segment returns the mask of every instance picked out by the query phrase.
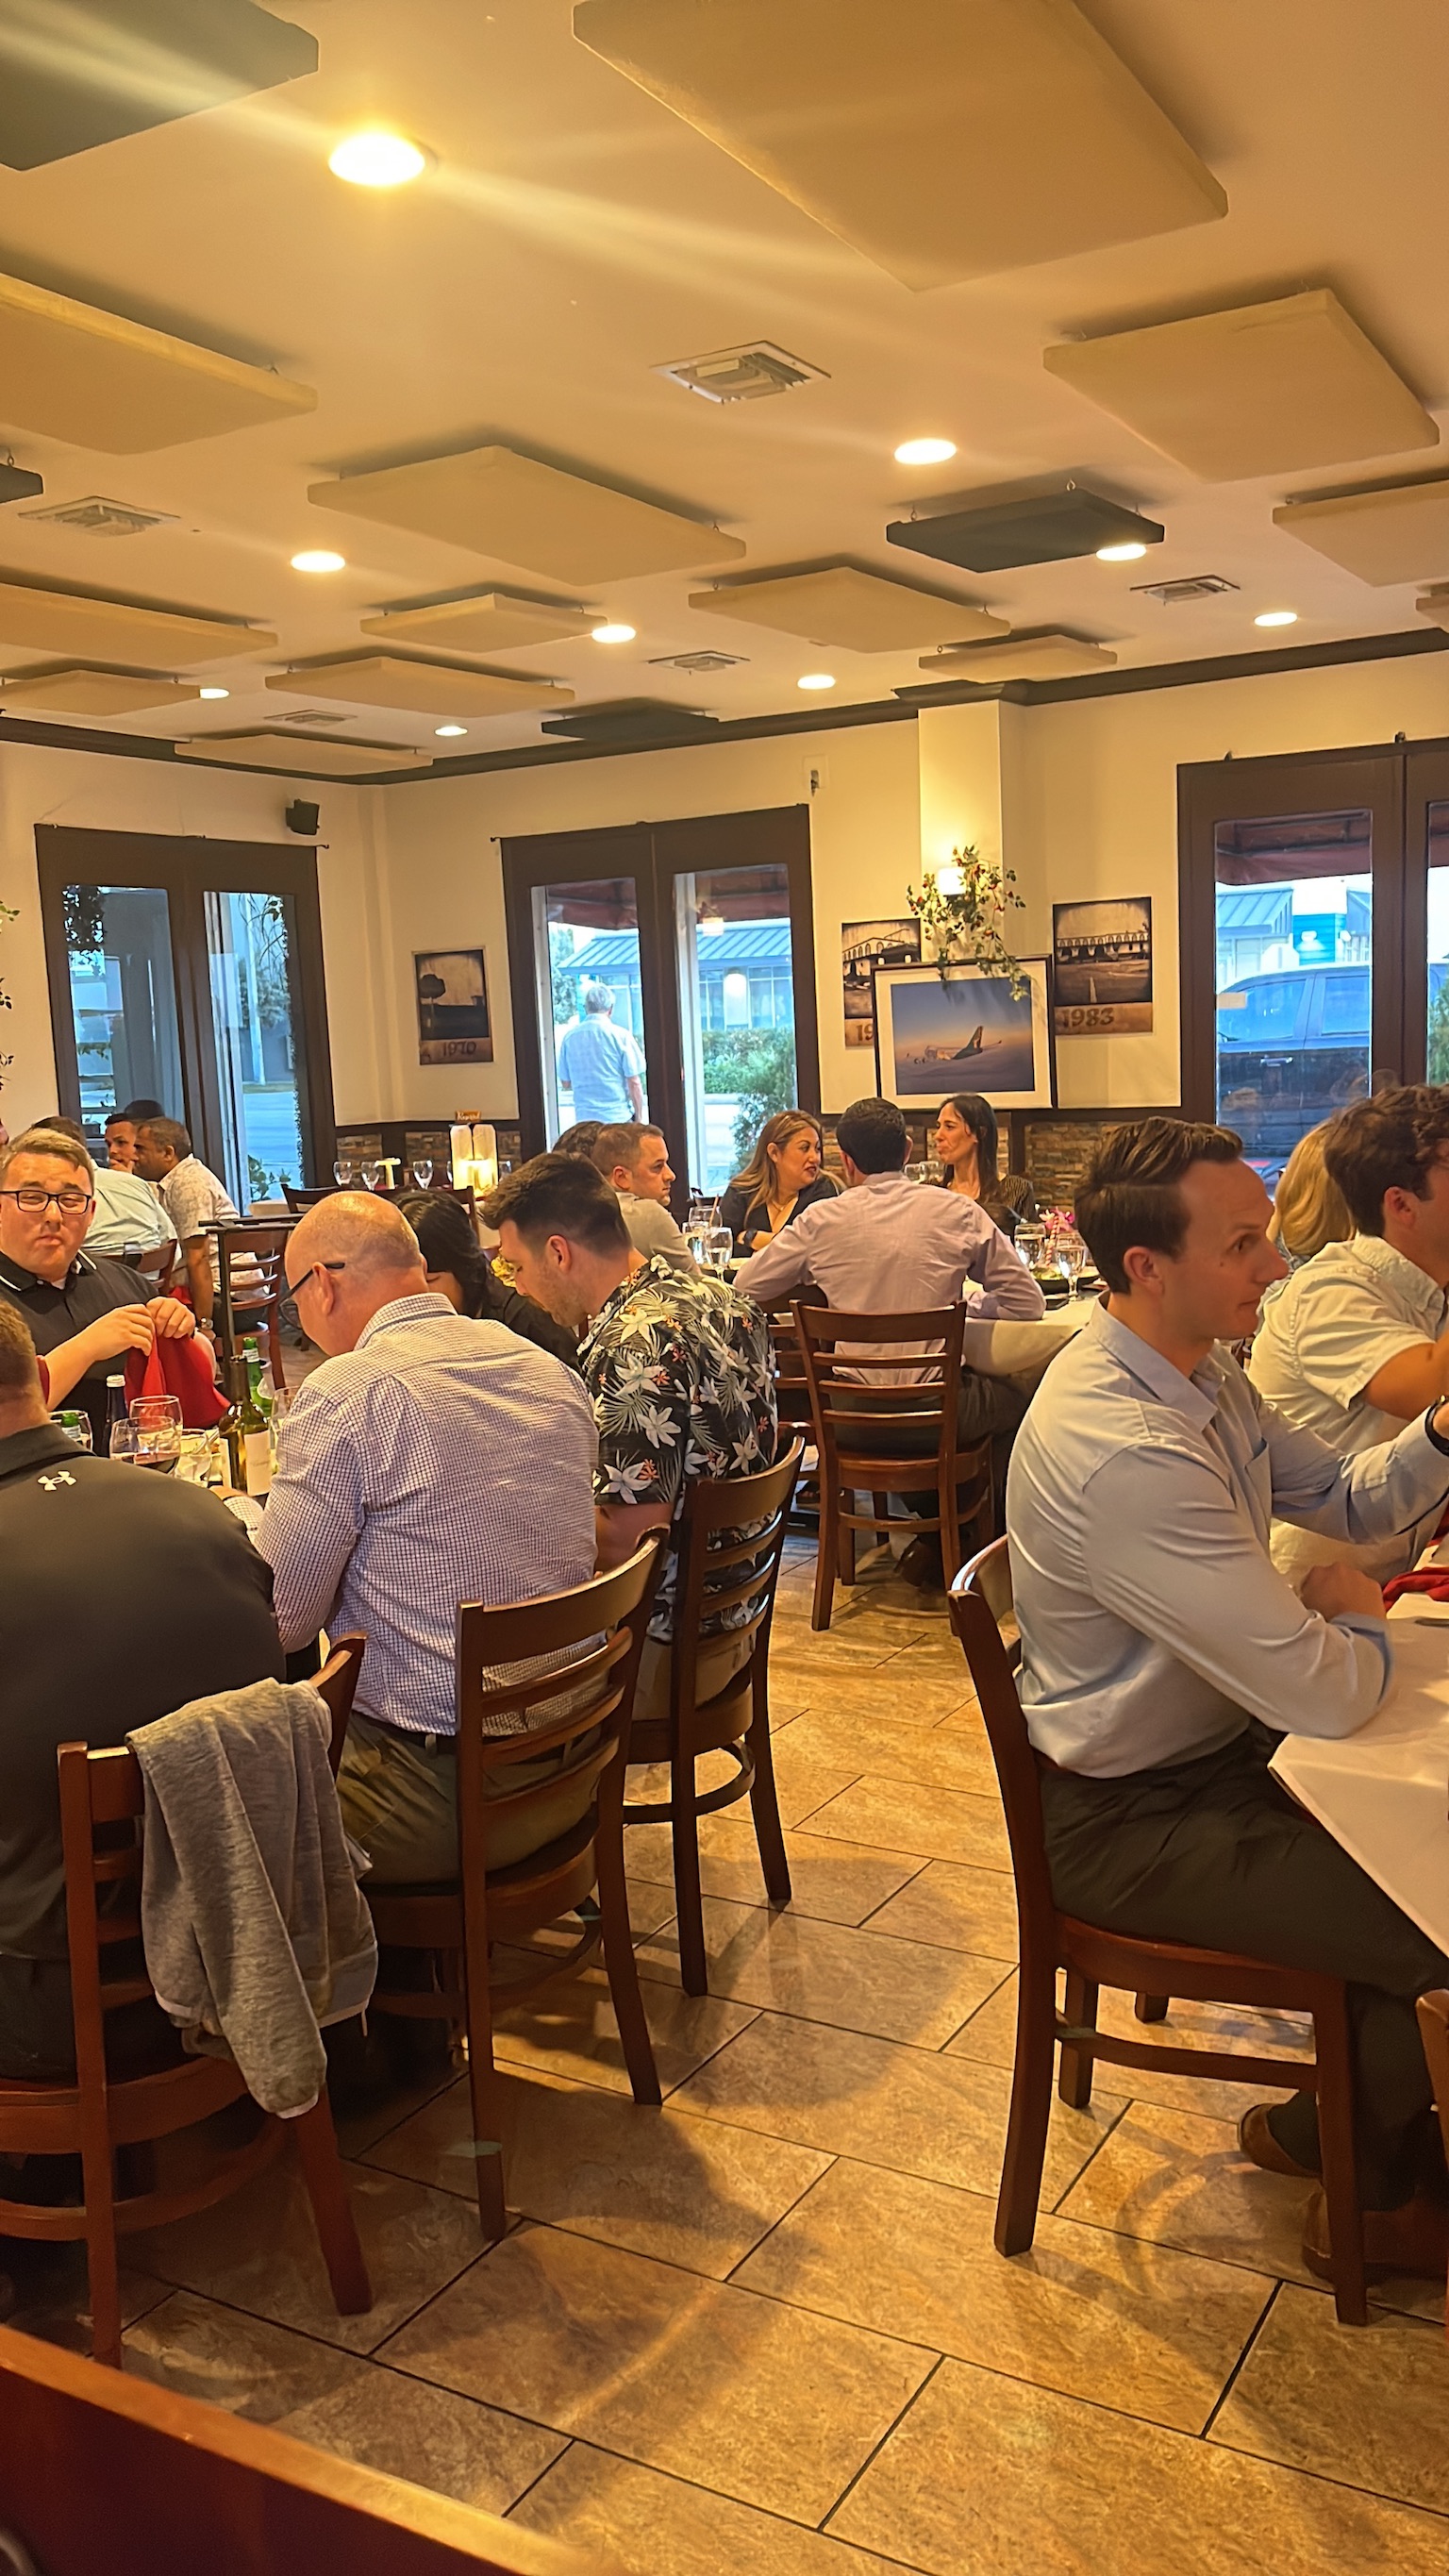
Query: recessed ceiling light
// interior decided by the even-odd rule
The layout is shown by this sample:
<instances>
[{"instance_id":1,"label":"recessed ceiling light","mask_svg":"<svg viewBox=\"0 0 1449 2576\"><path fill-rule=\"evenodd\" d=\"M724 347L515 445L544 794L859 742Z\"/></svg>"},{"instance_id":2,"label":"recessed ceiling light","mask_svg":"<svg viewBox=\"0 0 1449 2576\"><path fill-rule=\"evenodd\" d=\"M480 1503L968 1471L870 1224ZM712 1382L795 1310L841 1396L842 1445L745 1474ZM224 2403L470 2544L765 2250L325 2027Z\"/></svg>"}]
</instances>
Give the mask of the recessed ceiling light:
<instances>
[{"instance_id":1,"label":"recessed ceiling light","mask_svg":"<svg viewBox=\"0 0 1449 2576\"><path fill-rule=\"evenodd\" d=\"M823 691L833 689L836 684L834 675L817 672L801 676L796 683L799 688L808 691Z\"/></svg>"},{"instance_id":2,"label":"recessed ceiling light","mask_svg":"<svg viewBox=\"0 0 1449 2576\"><path fill-rule=\"evenodd\" d=\"M1097 560L1107 563L1136 561L1144 557L1147 551L1146 545L1140 542L1131 541L1108 545L1097 549Z\"/></svg>"},{"instance_id":3,"label":"recessed ceiling light","mask_svg":"<svg viewBox=\"0 0 1449 2576\"><path fill-rule=\"evenodd\" d=\"M290 559L292 568L300 572L316 574L334 573L346 568L346 558L339 553L326 549L309 549L298 552Z\"/></svg>"},{"instance_id":4,"label":"recessed ceiling light","mask_svg":"<svg viewBox=\"0 0 1449 2576\"><path fill-rule=\"evenodd\" d=\"M904 466L927 466L945 463L958 453L955 444L947 439L935 437L926 437L905 441L894 450L895 461Z\"/></svg>"},{"instance_id":5,"label":"recessed ceiling light","mask_svg":"<svg viewBox=\"0 0 1449 2576\"><path fill-rule=\"evenodd\" d=\"M229 696L229 692L226 688L219 686L202 686L199 691L199 695L202 700L226 700Z\"/></svg>"},{"instance_id":6,"label":"recessed ceiling light","mask_svg":"<svg viewBox=\"0 0 1449 2576\"><path fill-rule=\"evenodd\" d=\"M635 639L636 629L625 622L608 621L595 626L591 631L592 639L602 644L624 644Z\"/></svg>"},{"instance_id":7,"label":"recessed ceiling light","mask_svg":"<svg viewBox=\"0 0 1449 2576\"><path fill-rule=\"evenodd\" d=\"M1254 624L1260 628L1285 627L1297 622L1297 612L1289 610L1271 610L1258 614L1254 619Z\"/></svg>"},{"instance_id":8,"label":"recessed ceiling light","mask_svg":"<svg viewBox=\"0 0 1449 2576\"><path fill-rule=\"evenodd\" d=\"M384 130L369 129L343 139L329 156L328 167L333 174L349 183L372 188L391 188L418 178L427 166L427 156L416 143Z\"/></svg>"},{"instance_id":9,"label":"recessed ceiling light","mask_svg":"<svg viewBox=\"0 0 1449 2576\"><path fill-rule=\"evenodd\" d=\"M454 738L464 736L467 729L461 724L444 724L434 729L436 736L440 738Z\"/></svg>"}]
</instances>

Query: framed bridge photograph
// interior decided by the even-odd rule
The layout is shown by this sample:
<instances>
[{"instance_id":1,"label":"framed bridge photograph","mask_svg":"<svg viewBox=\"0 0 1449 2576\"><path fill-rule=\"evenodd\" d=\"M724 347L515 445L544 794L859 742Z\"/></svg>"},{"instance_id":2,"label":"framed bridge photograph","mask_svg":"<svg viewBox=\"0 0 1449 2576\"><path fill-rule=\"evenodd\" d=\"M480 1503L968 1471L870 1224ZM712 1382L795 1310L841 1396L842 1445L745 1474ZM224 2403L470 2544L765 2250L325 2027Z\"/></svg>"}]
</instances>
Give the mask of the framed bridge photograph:
<instances>
[{"instance_id":1,"label":"framed bridge photograph","mask_svg":"<svg viewBox=\"0 0 1449 2576\"><path fill-rule=\"evenodd\" d=\"M974 1091L999 1110L1053 1107L1056 1097L1050 960L1037 958L1018 961L1027 989L1013 996L1011 977L988 967L951 966L943 976L936 965L878 969L874 977L877 1077L880 1093L906 1110L936 1109L954 1095Z\"/></svg>"}]
</instances>

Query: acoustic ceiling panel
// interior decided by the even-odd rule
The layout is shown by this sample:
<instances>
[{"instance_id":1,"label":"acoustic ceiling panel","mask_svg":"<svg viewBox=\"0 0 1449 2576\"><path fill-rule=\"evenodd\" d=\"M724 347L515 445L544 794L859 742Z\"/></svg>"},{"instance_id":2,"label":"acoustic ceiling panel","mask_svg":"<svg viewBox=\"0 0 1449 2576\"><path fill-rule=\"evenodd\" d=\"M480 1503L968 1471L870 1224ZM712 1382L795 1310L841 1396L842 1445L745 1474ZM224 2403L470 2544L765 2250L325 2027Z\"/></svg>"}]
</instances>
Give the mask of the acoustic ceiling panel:
<instances>
[{"instance_id":1,"label":"acoustic ceiling panel","mask_svg":"<svg viewBox=\"0 0 1449 2576\"><path fill-rule=\"evenodd\" d=\"M986 685L1021 679L1042 680L1069 677L1116 666L1117 656L1107 648L1065 632L1045 631L1013 637L1004 643L947 651L922 659L920 668L936 677L962 679Z\"/></svg>"},{"instance_id":2,"label":"acoustic ceiling panel","mask_svg":"<svg viewBox=\"0 0 1449 2576\"><path fill-rule=\"evenodd\" d=\"M1428 591L1417 598L1415 605L1418 613L1441 628L1449 628L1449 586Z\"/></svg>"},{"instance_id":3,"label":"acoustic ceiling panel","mask_svg":"<svg viewBox=\"0 0 1449 2576\"><path fill-rule=\"evenodd\" d=\"M572 20L579 40L820 223L912 289L926 289L1217 219L1227 212L1226 194L1168 119L1071 0L913 0L908 12L895 0L583 0Z\"/></svg>"},{"instance_id":4,"label":"acoustic ceiling panel","mask_svg":"<svg viewBox=\"0 0 1449 2576\"><path fill-rule=\"evenodd\" d=\"M885 534L890 544L977 572L1000 571L1037 563L1071 560L1097 552L1102 546L1131 542L1146 546L1162 542L1165 528L1118 503L1071 483L1061 491L969 506L888 525Z\"/></svg>"},{"instance_id":5,"label":"acoustic ceiling panel","mask_svg":"<svg viewBox=\"0 0 1449 2576\"><path fill-rule=\"evenodd\" d=\"M0 0L0 163L15 170L35 168L316 71L319 49L313 37L250 0L90 0L56 7L52 0Z\"/></svg>"},{"instance_id":6,"label":"acoustic ceiling panel","mask_svg":"<svg viewBox=\"0 0 1449 2576\"><path fill-rule=\"evenodd\" d=\"M431 765L432 754L410 745L355 741L278 731L255 730L230 733L216 733L175 743L176 757L255 767L291 775L357 776Z\"/></svg>"},{"instance_id":7,"label":"acoustic ceiling panel","mask_svg":"<svg viewBox=\"0 0 1449 2576\"><path fill-rule=\"evenodd\" d=\"M279 641L275 633L198 616L135 606L98 597L31 586L0 574L0 644L95 660L143 660L152 664L183 665L273 649Z\"/></svg>"},{"instance_id":8,"label":"acoustic ceiling panel","mask_svg":"<svg viewBox=\"0 0 1449 2576\"><path fill-rule=\"evenodd\" d=\"M585 588L624 577L677 570L743 557L742 542L669 510L496 444L466 452L309 486L308 499L321 508L427 536Z\"/></svg>"},{"instance_id":9,"label":"acoustic ceiling panel","mask_svg":"<svg viewBox=\"0 0 1449 2576\"><path fill-rule=\"evenodd\" d=\"M696 738L718 728L719 719L667 700L630 699L588 705L569 715L544 720L540 730L545 734L589 742L622 744Z\"/></svg>"},{"instance_id":10,"label":"acoustic ceiling panel","mask_svg":"<svg viewBox=\"0 0 1449 2576\"><path fill-rule=\"evenodd\" d=\"M1140 437L1209 482L1244 479L1435 446L1440 434L1431 416L1329 289L1321 288L1232 309L1047 348L1044 367Z\"/></svg>"},{"instance_id":11,"label":"acoustic ceiling panel","mask_svg":"<svg viewBox=\"0 0 1449 2576\"><path fill-rule=\"evenodd\" d=\"M545 679L521 678L514 674L462 669L456 665L385 655L310 665L298 672L269 675L265 683L268 690L440 716L481 718L542 708L557 709L573 704L573 691Z\"/></svg>"},{"instance_id":12,"label":"acoustic ceiling panel","mask_svg":"<svg viewBox=\"0 0 1449 2576\"><path fill-rule=\"evenodd\" d=\"M1274 510L1274 524L1374 587L1449 578L1449 475L1409 483L1381 486L1348 495L1298 498Z\"/></svg>"},{"instance_id":13,"label":"acoustic ceiling panel","mask_svg":"<svg viewBox=\"0 0 1449 2576\"><path fill-rule=\"evenodd\" d=\"M10 711L32 707L46 711L104 717L197 700L199 686L158 677L69 666L49 671L28 670L0 684L0 697Z\"/></svg>"},{"instance_id":14,"label":"acoustic ceiling panel","mask_svg":"<svg viewBox=\"0 0 1449 2576\"><path fill-rule=\"evenodd\" d=\"M109 455L146 452L312 411L318 398L312 388L11 277L0 277L0 417L13 426Z\"/></svg>"},{"instance_id":15,"label":"acoustic ceiling panel","mask_svg":"<svg viewBox=\"0 0 1449 2576\"><path fill-rule=\"evenodd\" d=\"M496 590L418 608L384 611L361 620L362 632L399 643L481 654L551 643L589 633L599 613L570 602L548 602Z\"/></svg>"},{"instance_id":16,"label":"acoustic ceiling panel","mask_svg":"<svg viewBox=\"0 0 1449 2576\"><path fill-rule=\"evenodd\" d=\"M872 653L915 648L925 644L1006 635L1009 627L972 602L956 600L853 566L827 564L798 574L761 579L689 595L692 609L774 629L819 645Z\"/></svg>"}]
</instances>

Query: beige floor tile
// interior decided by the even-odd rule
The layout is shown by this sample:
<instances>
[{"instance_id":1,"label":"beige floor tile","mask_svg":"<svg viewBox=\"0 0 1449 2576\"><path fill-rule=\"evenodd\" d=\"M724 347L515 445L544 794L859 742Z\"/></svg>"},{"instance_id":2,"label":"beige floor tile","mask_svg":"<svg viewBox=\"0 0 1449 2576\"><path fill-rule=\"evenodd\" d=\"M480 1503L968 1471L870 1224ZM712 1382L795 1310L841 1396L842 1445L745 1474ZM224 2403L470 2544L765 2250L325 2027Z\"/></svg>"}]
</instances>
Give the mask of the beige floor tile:
<instances>
[{"instance_id":1,"label":"beige floor tile","mask_svg":"<svg viewBox=\"0 0 1449 2576\"><path fill-rule=\"evenodd\" d=\"M1032 2251L1005 2262L992 2245L994 2205L987 2197L841 2159L740 2269L739 2284L922 2344L1026 2380L1195 2434L1202 2431L1272 2292L1270 2280L1159 2247L1150 2248L1059 2218L1040 2218Z\"/></svg>"},{"instance_id":2,"label":"beige floor tile","mask_svg":"<svg viewBox=\"0 0 1449 2576\"><path fill-rule=\"evenodd\" d=\"M711 1992L809 2020L907 2042L922 2049L939 2049L1000 1980L1000 1963L781 1912L705 1899L703 1913ZM639 1949L642 1978L679 1980L677 1928L672 1926Z\"/></svg>"},{"instance_id":3,"label":"beige floor tile","mask_svg":"<svg viewBox=\"0 0 1449 2576\"><path fill-rule=\"evenodd\" d=\"M531 2005L520 2005L498 2020L495 2031L496 2060L629 2094L630 2088L607 1978L600 1968L586 1970L545 1989ZM640 1978L661 2089L670 2093L715 2051L747 2025L752 2015L743 2005L711 1996L692 1998L647 1972ZM652 1936L652 1942L668 1944L672 1937L666 1927Z\"/></svg>"},{"instance_id":4,"label":"beige floor tile","mask_svg":"<svg viewBox=\"0 0 1449 2576\"><path fill-rule=\"evenodd\" d=\"M462 2061L450 2062L426 2081L394 2087L384 2092L364 2110L344 2115L334 2114L334 2123L340 2151L345 2160L359 2158L368 2148L455 2081Z\"/></svg>"},{"instance_id":5,"label":"beige floor tile","mask_svg":"<svg viewBox=\"0 0 1449 2576\"><path fill-rule=\"evenodd\" d=\"M834 1711L827 1699L794 1720L776 1739L776 1751L788 1746L791 1753L829 1767L856 1759L870 1778L912 1782L996 1799L998 1785L988 1749L973 1734L909 1720L899 1702L915 1703L918 1685L906 1680L897 1700L870 1710Z\"/></svg>"},{"instance_id":6,"label":"beige floor tile","mask_svg":"<svg viewBox=\"0 0 1449 2576\"><path fill-rule=\"evenodd\" d=\"M1172 2045L1250 2054L1311 2055L1311 2036L1292 2019L1174 2000L1167 2022L1145 2028L1135 2021L1132 1997L1104 1990L1100 1999L1099 2026L1120 2036L1160 2040ZM1276 2090L1214 2078L1182 2076L1139 2068L1113 2070L1104 2066L1103 2078L1140 2100L1235 2124L1254 2103L1286 2099L1292 2087L1287 2084Z\"/></svg>"},{"instance_id":7,"label":"beige floor tile","mask_svg":"<svg viewBox=\"0 0 1449 2576\"><path fill-rule=\"evenodd\" d=\"M999 1799L867 1777L821 1804L810 1817L811 1833L831 1835L881 1849L1009 1872L1010 1858Z\"/></svg>"},{"instance_id":8,"label":"beige floor tile","mask_svg":"<svg viewBox=\"0 0 1449 2576\"><path fill-rule=\"evenodd\" d=\"M832 2535L884 2551L931 2576L1264 2576L1442 2576L1448 2536L1441 2520L1236 2455L1227 2450L950 2360L943 2365L829 2522Z\"/></svg>"},{"instance_id":9,"label":"beige floor tile","mask_svg":"<svg viewBox=\"0 0 1449 2576\"><path fill-rule=\"evenodd\" d=\"M1449 2347L1441 2327L1374 2309L1367 2330L1339 2327L1330 2297L1285 2287L1280 2293L1212 2431L1214 2443L1449 2515ZM1449 2565L1449 2532L1445 2528L1445 2560Z\"/></svg>"},{"instance_id":10,"label":"beige floor tile","mask_svg":"<svg viewBox=\"0 0 1449 2576\"><path fill-rule=\"evenodd\" d=\"M1137 2101L1117 2125L1102 2151L1062 2204L1062 2214L1143 2240L1174 2245L1192 2252L1307 2282L1300 2249L1303 2214L1311 2186L1256 2169L1238 2150L1234 2125Z\"/></svg>"},{"instance_id":11,"label":"beige floor tile","mask_svg":"<svg viewBox=\"0 0 1449 2576\"><path fill-rule=\"evenodd\" d=\"M1003 1872L932 1861L869 1918L869 1929L1013 1963L1017 1955L1017 1910L1013 1881Z\"/></svg>"},{"instance_id":12,"label":"beige floor tile","mask_svg":"<svg viewBox=\"0 0 1449 2576\"><path fill-rule=\"evenodd\" d=\"M804 1712L838 1718L882 1716L924 1732L963 1712L969 1703L969 1682L964 1672L941 1674L922 1660L922 1649L912 1649L868 1671L853 1671L850 1666L828 1659L814 1659L792 1646L773 1650L771 1658L772 1717L778 1717L777 1693L784 1692Z\"/></svg>"},{"instance_id":13,"label":"beige floor tile","mask_svg":"<svg viewBox=\"0 0 1449 2576\"><path fill-rule=\"evenodd\" d=\"M951 2041L948 2053L1005 2069L1013 2067L1014 2057L1018 1983L1015 1971L994 1992ZM1120 2070L1118 2080L1125 2094L1133 2078L1126 2069ZM1014 1887L1009 1880L1003 1883L1011 1888L1014 1907Z\"/></svg>"},{"instance_id":14,"label":"beige floor tile","mask_svg":"<svg viewBox=\"0 0 1449 2576\"><path fill-rule=\"evenodd\" d=\"M301 2179L289 2162L269 2169L244 2191L196 2216L131 2240L133 2252L149 2271L167 2282L350 2351L370 2353L399 2323L479 2255L480 2243L475 2214L447 2193L426 2188L367 2162L344 2167L374 2294L374 2307L364 2315L343 2319L335 2310Z\"/></svg>"},{"instance_id":15,"label":"beige floor tile","mask_svg":"<svg viewBox=\"0 0 1449 2576\"><path fill-rule=\"evenodd\" d=\"M774 1738L774 1765L777 1800L782 1824L789 1829L860 1777L864 1765L854 1760L824 1764L807 1754L797 1754L787 1748L788 1724ZM631 1765L627 1793L631 1803L668 1801L670 1788L669 1773L666 1765ZM729 1756L706 1755L698 1765L697 1780L703 1790L737 1776L737 1767ZM668 1824L627 1824L624 1840L627 1866L637 1873L640 1868L638 1848L642 1836L667 1837ZM655 1862L655 1875L663 1875Z\"/></svg>"},{"instance_id":16,"label":"beige floor tile","mask_svg":"<svg viewBox=\"0 0 1449 2576\"><path fill-rule=\"evenodd\" d=\"M961 2064L948 2056L764 2014L675 2096L675 2107L833 2153L995 2196L1004 2142L1009 2085L997 2070ZM1056 2107L1049 2139L1044 2198L1048 2207L1100 2144L1123 2105L1101 2095L1089 2114Z\"/></svg>"},{"instance_id":17,"label":"beige floor tile","mask_svg":"<svg viewBox=\"0 0 1449 2576\"><path fill-rule=\"evenodd\" d=\"M934 2366L934 2354L558 2231L525 2227L395 2337L387 2357L416 2374L769 2510L813 2525L822 2519Z\"/></svg>"},{"instance_id":18,"label":"beige floor tile","mask_svg":"<svg viewBox=\"0 0 1449 2576\"><path fill-rule=\"evenodd\" d=\"M911 1647L929 1647L933 1628L915 1605L901 1611L854 1601L838 1588L830 1628L817 1631L810 1626L810 1595L802 1589L778 1595L772 1628L772 1649L817 1667L837 1665L858 1670L877 1667Z\"/></svg>"},{"instance_id":19,"label":"beige floor tile","mask_svg":"<svg viewBox=\"0 0 1449 2576\"><path fill-rule=\"evenodd\" d=\"M44 2273L5 2322L13 2328L87 2358L92 2352L92 2322L84 2247L78 2244L63 2250L55 2248L46 2260ZM118 2285L123 2330L173 2295L169 2284L130 2266L124 2259L124 2245Z\"/></svg>"},{"instance_id":20,"label":"beige floor tile","mask_svg":"<svg viewBox=\"0 0 1449 2576\"><path fill-rule=\"evenodd\" d=\"M508 2204L537 2219L722 2280L826 2167L827 2156L719 2123L643 2108L601 2089L564 2085L546 2076L506 2077L503 2088ZM460 2084L371 2150L369 2162L471 2198L474 2186L468 2089Z\"/></svg>"},{"instance_id":21,"label":"beige floor tile","mask_svg":"<svg viewBox=\"0 0 1449 2576\"><path fill-rule=\"evenodd\" d=\"M785 1839L792 1884L791 1910L800 1916L857 1925L906 1884L922 1865L912 1856L898 1857L788 1830ZM701 1883L704 1895L763 1906L767 1900L753 1825L747 1807L737 1815L727 1812L703 1819L700 1826ZM641 1891L645 1877L670 1895L660 1922L673 1918L673 1848L668 1826L631 1827L626 1850Z\"/></svg>"},{"instance_id":22,"label":"beige floor tile","mask_svg":"<svg viewBox=\"0 0 1449 2576\"><path fill-rule=\"evenodd\" d=\"M484 2511L501 2514L563 2453L562 2436L439 2389L426 2389L401 2374L180 2291L127 2333L126 2369L167 2388L217 2406L366 2467L412 2482Z\"/></svg>"},{"instance_id":23,"label":"beige floor tile","mask_svg":"<svg viewBox=\"0 0 1449 2576\"><path fill-rule=\"evenodd\" d=\"M576 2442L513 2512L510 2520L565 2543L590 2563L605 2563L625 2576L757 2576L900 2576L899 2565L802 2527Z\"/></svg>"}]
</instances>

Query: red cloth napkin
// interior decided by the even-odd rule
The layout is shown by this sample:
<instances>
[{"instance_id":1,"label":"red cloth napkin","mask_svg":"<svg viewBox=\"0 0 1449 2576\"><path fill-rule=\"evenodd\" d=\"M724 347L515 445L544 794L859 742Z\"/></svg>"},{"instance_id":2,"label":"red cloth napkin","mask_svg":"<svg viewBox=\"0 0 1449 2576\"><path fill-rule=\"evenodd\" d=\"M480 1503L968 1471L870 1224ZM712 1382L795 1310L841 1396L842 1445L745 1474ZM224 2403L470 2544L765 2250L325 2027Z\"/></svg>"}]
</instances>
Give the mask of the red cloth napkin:
<instances>
[{"instance_id":1,"label":"red cloth napkin","mask_svg":"<svg viewBox=\"0 0 1449 2576\"><path fill-rule=\"evenodd\" d=\"M228 1399L213 1380L207 1347L194 1336L179 1339L157 1335L149 1354L131 1351L125 1363L125 1388L128 1405L139 1396L173 1394L181 1399L183 1426L192 1431L211 1429L227 1410Z\"/></svg>"},{"instance_id":2,"label":"red cloth napkin","mask_svg":"<svg viewBox=\"0 0 1449 2576\"><path fill-rule=\"evenodd\" d=\"M1410 1573L1392 1580L1382 1588L1386 1608L1401 1596L1413 1594L1425 1596L1436 1601L1449 1602L1449 1566Z\"/></svg>"}]
</instances>

